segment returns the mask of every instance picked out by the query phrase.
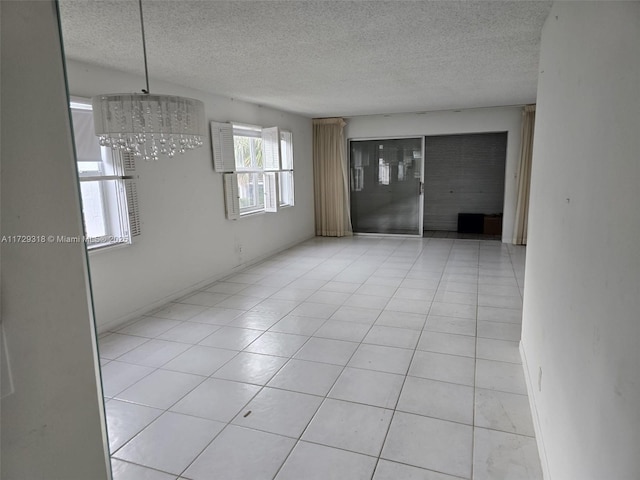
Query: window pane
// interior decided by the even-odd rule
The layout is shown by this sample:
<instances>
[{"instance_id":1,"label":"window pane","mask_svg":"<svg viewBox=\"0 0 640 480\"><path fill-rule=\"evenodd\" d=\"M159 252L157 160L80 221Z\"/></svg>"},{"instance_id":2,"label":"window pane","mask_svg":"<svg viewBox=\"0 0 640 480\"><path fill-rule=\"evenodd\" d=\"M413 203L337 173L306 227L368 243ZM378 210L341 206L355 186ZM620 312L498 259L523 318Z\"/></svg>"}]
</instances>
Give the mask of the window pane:
<instances>
[{"instance_id":1,"label":"window pane","mask_svg":"<svg viewBox=\"0 0 640 480\"><path fill-rule=\"evenodd\" d=\"M264 193L263 174L259 173L237 173L240 211L249 211L264 209Z\"/></svg>"},{"instance_id":2,"label":"window pane","mask_svg":"<svg viewBox=\"0 0 640 480\"><path fill-rule=\"evenodd\" d=\"M294 206L294 185L293 172L280 172L279 177L279 193L280 205L285 205Z\"/></svg>"},{"instance_id":3,"label":"window pane","mask_svg":"<svg viewBox=\"0 0 640 480\"><path fill-rule=\"evenodd\" d=\"M293 161L292 138L292 133L287 131L281 131L281 145L282 167L283 170L293 170Z\"/></svg>"},{"instance_id":4,"label":"window pane","mask_svg":"<svg viewBox=\"0 0 640 480\"><path fill-rule=\"evenodd\" d=\"M234 148L236 167L239 170L255 170L262 169L263 164L262 157L262 139L253 137L234 135Z\"/></svg>"},{"instance_id":5,"label":"window pane","mask_svg":"<svg viewBox=\"0 0 640 480\"><path fill-rule=\"evenodd\" d=\"M80 182L81 189L83 213L86 232L87 237L101 237L107 234L106 225L106 216L102 186L100 181Z\"/></svg>"}]
</instances>

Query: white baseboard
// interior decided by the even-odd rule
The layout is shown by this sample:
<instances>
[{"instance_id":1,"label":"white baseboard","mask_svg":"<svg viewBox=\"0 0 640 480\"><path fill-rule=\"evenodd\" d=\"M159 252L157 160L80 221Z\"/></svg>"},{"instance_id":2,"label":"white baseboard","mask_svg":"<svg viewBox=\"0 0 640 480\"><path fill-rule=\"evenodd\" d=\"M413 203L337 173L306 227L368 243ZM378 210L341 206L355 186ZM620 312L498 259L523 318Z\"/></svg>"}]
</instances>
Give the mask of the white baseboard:
<instances>
[{"instance_id":1,"label":"white baseboard","mask_svg":"<svg viewBox=\"0 0 640 480\"><path fill-rule=\"evenodd\" d=\"M158 309L169 302L179 299L197 291L210 284L224 278L234 274L281 252L314 238L315 234L305 239L293 242L280 247L270 252L247 261L229 270L219 273L187 287L173 292L151 303L145 305L126 315L119 318L103 324L97 327L99 337L105 335L123 327L127 324L139 319L139 317Z\"/></svg>"},{"instance_id":2,"label":"white baseboard","mask_svg":"<svg viewBox=\"0 0 640 480\"><path fill-rule=\"evenodd\" d=\"M541 466L544 480L551 480L545 446L535 399L535 384L531 377L526 355L522 341L519 341L519 347L520 355L522 360L528 396L534 427L536 441L541 462Z\"/></svg>"}]
</instances>

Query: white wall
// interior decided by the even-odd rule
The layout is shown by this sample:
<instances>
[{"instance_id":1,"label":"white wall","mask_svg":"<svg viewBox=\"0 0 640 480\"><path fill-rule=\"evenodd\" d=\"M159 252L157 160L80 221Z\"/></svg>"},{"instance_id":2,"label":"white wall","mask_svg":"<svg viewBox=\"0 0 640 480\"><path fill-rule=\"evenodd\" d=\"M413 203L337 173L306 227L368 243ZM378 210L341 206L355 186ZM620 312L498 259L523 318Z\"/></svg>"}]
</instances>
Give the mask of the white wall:
<instances>
[{"instance_id":1,"label":"white wall","mask_svg":"<svg viewBox=\"0 0 640 480\"><path fill-rule=\"evenodd\" d=\"M548 480L638 480L640 475L640 263L640 2L561 2L555 4L543 29L533 163L525 288L522 344L530 398L536 414L537 436ZM541 391L538 387L539 366L542 370Z\"/></svg>"},{"instance_id":2,"label":"white wall","mask_svg":"<svg viewBox=\"0 0 640 480\"><path fill-rule=\"evenodd\" d=\"M296 207L286 208L276 214L263 214L231 221L225 219L222 175L213 171L210 141L208 135L204 147L173 158L162 157L156 162L138 161L138 191L143 234L130 246L90 254L90 263L98 330L104 331L181 295L198 285L202 285L230 272L235 268L314 236L311 122L308 118L157 81L151 78L151 91L192 97L204 101L206 120L233 121L264 126L276 126L293 131ZM145 84L142 78L71 61L67 64L70 94L87 97L98 94L139 91ZM215 90L215 78L211 87Z\"/></svg>"},{"instance_id":3,"label":"white wall","mask_svg":"<svg viewBox=\"0 0 640 480\"><path fill-rule=\"evenodd\" d=\"M521 119L522 107L506 107L502 108L488 108L452 111L363 116L348 118L345 133L346 139L403 136L419 136L508 131L505 178L505 191L502 241L511 243L513 234L515 210L517 198L517 178L519 159Z\"/></svg>"},{"instance_id":4,"label":"white wall","mask_svg":"<svg viewBox=\"0 0 640 480\"><path fill-rule=\"evenodd\" d=\"M57 243L46 238L51 235L79 236L82 232L81 215L55 3L51 1L2 1L1 6L1 43L2 207L0 233L5 239L1 244L2 270L2 329L4 334L1 415L1 478L5 480L32 479L105 480L110 477L101 389L98 380L96 347L88 284L87 260L82 243ZM19 235L36 235L37 243L14 243L9 239Z\"/></svg>"}]
</instances>

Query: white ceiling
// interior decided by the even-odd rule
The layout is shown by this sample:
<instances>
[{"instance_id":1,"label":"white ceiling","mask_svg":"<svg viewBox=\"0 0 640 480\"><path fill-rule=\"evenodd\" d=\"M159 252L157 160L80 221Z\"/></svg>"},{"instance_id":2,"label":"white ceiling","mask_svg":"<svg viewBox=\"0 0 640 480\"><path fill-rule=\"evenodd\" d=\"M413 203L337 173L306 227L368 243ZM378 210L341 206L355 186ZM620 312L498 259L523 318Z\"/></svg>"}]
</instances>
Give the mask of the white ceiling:
<instances>
[{"instance_id":1,"label":"white ceiling","mask_svg":"<svg viewBox=\"0 0 640 480\"><path fill-rule=\"evenodd\" d=\"M530 103L535 101L540 35L552 1L429 1L237 0L233 1L211 0L143 0L143 6L152 93L154 77L205 91L315 117L427 111ZM139 74L144 74L137 0L60 0L65 51L69 58ZM142 89L142 85L132 85L131 91Z\"/></svg>"}]
</instances>

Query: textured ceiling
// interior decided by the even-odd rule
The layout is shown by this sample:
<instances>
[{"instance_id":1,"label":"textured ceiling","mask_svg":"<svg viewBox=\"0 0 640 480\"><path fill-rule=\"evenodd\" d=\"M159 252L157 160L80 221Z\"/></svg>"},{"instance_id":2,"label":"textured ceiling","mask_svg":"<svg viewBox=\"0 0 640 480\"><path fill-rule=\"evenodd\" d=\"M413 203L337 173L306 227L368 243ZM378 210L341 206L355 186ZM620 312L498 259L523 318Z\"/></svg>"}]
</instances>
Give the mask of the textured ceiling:
<instances>
[{"instance_id":1,"label":"textured ceiling","mask_svg":"<svg viewBox=\"0 0 640 480\"><path fill-rule=\"evenodd\" d=\"M526 1L329 1L307 0L265 1L239 0L233 1L143 0L143 6L152 92L154 77L205 91L316 117L340 115L411 112L519 104L535 101L540 34L552 2ZM59 0L66 54L70 58L143 75L142 51L137 0ZM132 92L144 86L132 86Z\"/></svg>"}]
</instances>

